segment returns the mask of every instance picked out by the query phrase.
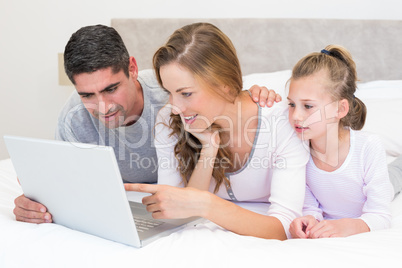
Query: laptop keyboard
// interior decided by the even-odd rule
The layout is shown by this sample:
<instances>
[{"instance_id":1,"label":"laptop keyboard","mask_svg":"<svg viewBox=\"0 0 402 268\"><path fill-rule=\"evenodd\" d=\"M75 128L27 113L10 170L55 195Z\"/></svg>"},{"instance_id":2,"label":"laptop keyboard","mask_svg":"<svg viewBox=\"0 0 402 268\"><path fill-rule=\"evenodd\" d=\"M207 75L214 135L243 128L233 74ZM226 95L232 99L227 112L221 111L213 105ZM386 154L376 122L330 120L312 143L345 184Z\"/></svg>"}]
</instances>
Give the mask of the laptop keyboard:
<instances>
[{"instance_id":1,"label":"laptop keyboard","mask_svg":"<svg viewBox=\"0 0 402 268\"><path fill-rule=\"evenodd\" d=\"M138 232L144 232L154 228L162 224L164 222L160 221L151 219L147 219L134 217L135 224Z\"/></svg>"}]
</instances>

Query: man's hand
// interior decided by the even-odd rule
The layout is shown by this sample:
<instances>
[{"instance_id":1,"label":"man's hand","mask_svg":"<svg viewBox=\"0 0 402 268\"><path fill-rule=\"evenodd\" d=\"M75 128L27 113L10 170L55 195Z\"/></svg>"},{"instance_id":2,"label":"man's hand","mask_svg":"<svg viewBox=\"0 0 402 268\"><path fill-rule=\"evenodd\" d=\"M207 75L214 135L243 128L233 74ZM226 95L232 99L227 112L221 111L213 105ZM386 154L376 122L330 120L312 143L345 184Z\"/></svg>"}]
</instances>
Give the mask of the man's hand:
<instances>
[{"instance_id":1,"label":"man's hand","mask_svg":"<svg viewBox=\"0 0 402 268\"><path fill-rule=\"evenodd\" d=\"M253 85L248 91L250 90L253 101L258 102L259 102L260 106L263 107L267 104L267 107L272 107L275 101L276 102L280 102L283 98L272 89L268 89L265 87L261 87L257 85Z\"/></svg>"},{"instance_id":2,"label":"man's hand","mask_svg":"<svg viewBox=\"0 0 402 268\"><path fill-rule=\"evenodd\" d=\"M23 195L21 195L15 199L14 204L15 202L15 207L13 211L16 217L16 220L19 221L33 223L48 223L52 222L52 218L51 214L47 212L47 208L43 205L39 203L33 201L29 199Z\"/></svg>"}]
</instances>

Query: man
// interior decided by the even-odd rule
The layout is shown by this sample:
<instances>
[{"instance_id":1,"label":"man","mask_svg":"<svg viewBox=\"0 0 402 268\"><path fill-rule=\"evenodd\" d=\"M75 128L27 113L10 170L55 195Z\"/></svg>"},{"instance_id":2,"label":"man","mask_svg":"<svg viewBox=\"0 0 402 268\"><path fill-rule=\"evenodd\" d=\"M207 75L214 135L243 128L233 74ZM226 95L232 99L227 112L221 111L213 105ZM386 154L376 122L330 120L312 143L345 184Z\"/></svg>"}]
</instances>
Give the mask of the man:
<instances>
[{"instance_id":1,"label":"man","mask_svg":"<svg viewBox=\"0 0 402 268\"><path fill-rule=\"evenodd\" d=\"M157 159L152 136L155 118L159 110L168 100L166 93L161 89L152 70L139 71L134 57L130 57L126 48L120 36L115 29L101 25L82 27L72 35L65 48L64 58L65 62L65 70L76 89L61 112L56 132L56 138L61 140L111 146L114 148L123 181L128 182L157 183ZM44 205L30 200L23 195L16 198L14 212L17 220L34 223L52 222L52 217ZM255 86L251 88L253 99L267 100L268 106L272 106L274 101L280 101L280 96L273 91ZM260 101L260 105L264 106L264 102Z\"/></svg>"},{"instance_id":2,"label":"man","mask_svg":"<svg viewBox=\"0 0 402 268\"><path fill-rule=\"evenodd\" d=\"M388 165L389 176L392 184L394 188L394 191L395 197L401 192L402 188L402 155L400 155L392 162Z\"/></svg>"}]
</instances>

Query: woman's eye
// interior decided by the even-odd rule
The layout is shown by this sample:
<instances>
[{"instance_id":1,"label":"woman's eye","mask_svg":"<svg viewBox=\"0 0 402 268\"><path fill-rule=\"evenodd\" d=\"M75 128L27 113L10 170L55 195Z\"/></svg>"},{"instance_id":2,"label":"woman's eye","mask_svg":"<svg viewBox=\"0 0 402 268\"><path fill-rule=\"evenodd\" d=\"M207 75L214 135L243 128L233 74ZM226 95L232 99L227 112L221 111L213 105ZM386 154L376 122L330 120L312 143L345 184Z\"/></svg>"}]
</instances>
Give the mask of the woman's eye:
<instances>
[{"instance_id":1,"label":"woman's eye","mask_svg":"<svg viewBox=\"0 0 402 268\"><path fill-rule=\"evenodd\" d=\"M293 103L288 103L289 106L293 108L295 107L295 104Z\"/></svg>"},{"instance_id":2,"label":"woman's eye","mask_svg":"<svg viewBox=\"0 0 402 268\"><path fill-rule=\"evenodd\" d=\"M310 105L305 105L306 110L307 109L310 109L314 107Z\"/></svg>"},{"instance_id":3,"label":"woman's eye","mask_svg":"<svg viewBox=\"0 0 402 268\"><path fill-rule=\"evenodd\" d=\"M189 97L193 94L191 93L182 93L182 95L186 97Z\"/></svg>"}]
</instances>

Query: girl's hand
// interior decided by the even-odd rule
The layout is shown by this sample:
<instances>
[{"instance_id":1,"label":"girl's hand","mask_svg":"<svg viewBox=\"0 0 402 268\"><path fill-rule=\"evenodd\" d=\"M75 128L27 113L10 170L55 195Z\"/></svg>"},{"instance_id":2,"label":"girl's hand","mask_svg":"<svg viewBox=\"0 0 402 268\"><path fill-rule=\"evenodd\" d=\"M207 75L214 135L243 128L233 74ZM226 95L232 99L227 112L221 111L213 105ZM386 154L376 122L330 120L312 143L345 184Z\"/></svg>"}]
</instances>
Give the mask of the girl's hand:
<instances>
[{"instance_id":1,"label":"girl's hand","mask_svg":"<svg viewBox=\"0 0 402 268\"><path fill-rule=\"evenodd\" d=\"M310 230L309 237L312 238L318 238L339 237L345 237L351 235L371 231L367 225L363 220L359 219L343 218L345 219L333 220L326 220L322 221L316 225Z\"/></svg>"},{"instance_id":2,"label":"girl's hand","mask_svg":"<svg viewBox=\"0 0 402 268\"><path fill-rule=\"evenodd\" d=\"M289 230L293 238L309 238L309 234L311 229L316 225L318 224L318 222L313 216L309 215L301 217L294 219L290 225L290 226Z\"/></svg>"}]
</instances>

